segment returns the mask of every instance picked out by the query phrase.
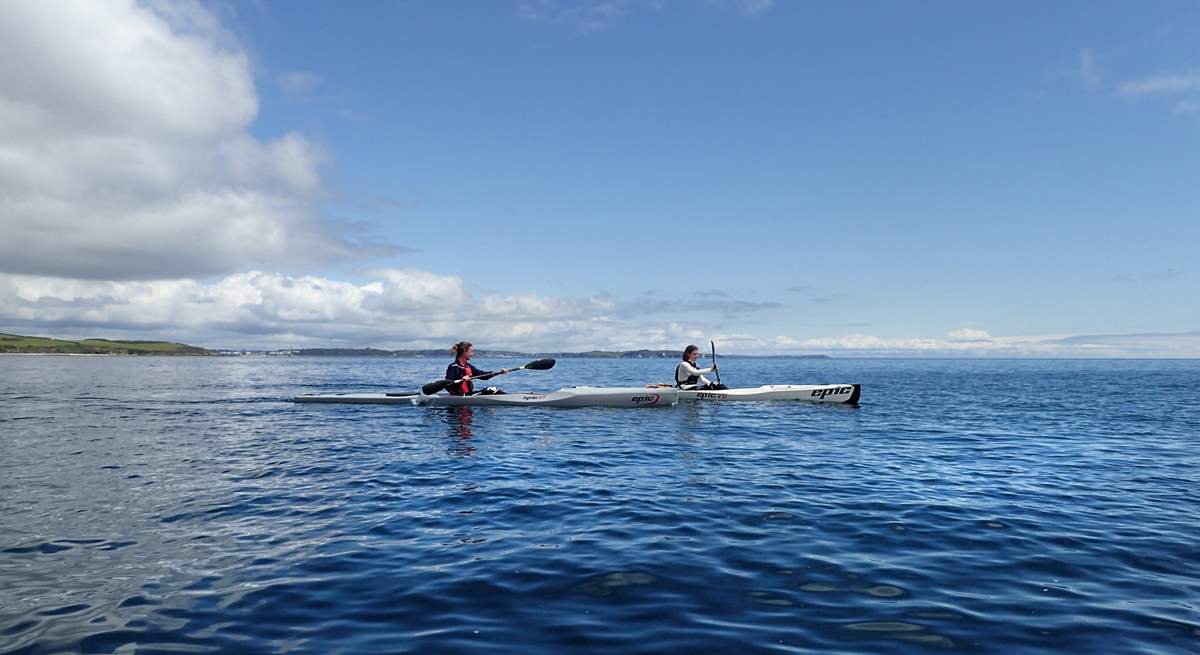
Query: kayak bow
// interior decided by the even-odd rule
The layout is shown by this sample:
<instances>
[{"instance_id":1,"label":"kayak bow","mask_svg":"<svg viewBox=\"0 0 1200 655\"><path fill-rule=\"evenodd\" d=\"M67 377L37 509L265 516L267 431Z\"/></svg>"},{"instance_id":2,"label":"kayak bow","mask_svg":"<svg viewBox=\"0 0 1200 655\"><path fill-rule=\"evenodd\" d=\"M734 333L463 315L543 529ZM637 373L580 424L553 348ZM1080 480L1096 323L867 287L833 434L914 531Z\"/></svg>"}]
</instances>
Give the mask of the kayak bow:
<instances>
[{"instance_id":1,"label":"kayak bow","mask_svg":"<svg viewBox=\"0 0 1200 655\"><path fill-rule=\"evenodd\" d=\"M861 394L861 384L833 384L831 385L765 385L754 388L744 388L720 390L679 390L679 400L733 401L791 400L824 403L857 405Z\"/></svg>"}]
</instances>

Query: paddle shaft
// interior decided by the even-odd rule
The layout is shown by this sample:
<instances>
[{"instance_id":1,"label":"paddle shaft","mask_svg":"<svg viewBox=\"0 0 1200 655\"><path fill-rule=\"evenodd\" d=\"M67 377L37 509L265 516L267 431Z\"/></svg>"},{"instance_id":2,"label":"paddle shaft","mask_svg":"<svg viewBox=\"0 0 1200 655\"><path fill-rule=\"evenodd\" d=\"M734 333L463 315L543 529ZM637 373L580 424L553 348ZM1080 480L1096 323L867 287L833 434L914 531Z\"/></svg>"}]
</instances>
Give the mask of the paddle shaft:
<instances>
[{"instance_id":1,"label":"paddle shaft","mask_svg":"<svg viewBox=\"0 0 1200 655\"><path fill-rule=\"evenodd\" d=\"M717 367L717 358L715 350L715 342L710 339L710 344L712 355L714 371L715 372L717 384L721 384L719 370Z\"/></svg>"},{"instance_id":2,"label":"paddle shaft","mask_svg":"<svg viewBox=\"0 0 1200 655\"><path fill-rule=\"evenodd\" d=\"M425 395L431 395L439 392L455 384L460 384L468 379L473 380L486 380L500 374L500 372L494 372L480 376L469 376L461 378L457 380L440 380L424 385L420 392ZM542 359L535 360L526 364L508 371L509 372L528 369L537 370L546 370L553 367L555 363L555 359Z\"/></svg>"}]
</instances>

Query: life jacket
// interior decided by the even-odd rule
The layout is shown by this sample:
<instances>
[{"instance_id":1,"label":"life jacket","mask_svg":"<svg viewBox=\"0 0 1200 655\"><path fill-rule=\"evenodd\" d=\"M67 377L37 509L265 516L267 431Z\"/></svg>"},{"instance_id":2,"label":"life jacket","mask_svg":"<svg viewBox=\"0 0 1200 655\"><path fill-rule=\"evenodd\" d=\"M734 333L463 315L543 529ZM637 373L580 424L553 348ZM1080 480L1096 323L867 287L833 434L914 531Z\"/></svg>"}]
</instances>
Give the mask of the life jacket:
<instances>
[{"instance_id":1,"label":"life jacket","mask_svg":"<svg viewBox=\"0 0 1200 655\"><path fill-rule=\"evenodd\" d=\"M471 381L465 380L459 384L457 389L458 393L454 393L451 395L470 395L473 390L473 385ZM475 369L469 364L458 365L458 359L454 363L464 372L458 377L470 376L474 377L475 373Z\"/></svg>"},{"instance_id":2,"label":"life jacket","mask_svg":"<svg viewBox=\"0 0 1200 655\"><path fill-rule=\"evenodd\" d=\"M699 383L700 375L690 375L684 380L680 380L681 371L683 364L682 362L677 366L675 374L676 387L680 388L686 385L695 385Z\"/></svg>"}]
</instances>

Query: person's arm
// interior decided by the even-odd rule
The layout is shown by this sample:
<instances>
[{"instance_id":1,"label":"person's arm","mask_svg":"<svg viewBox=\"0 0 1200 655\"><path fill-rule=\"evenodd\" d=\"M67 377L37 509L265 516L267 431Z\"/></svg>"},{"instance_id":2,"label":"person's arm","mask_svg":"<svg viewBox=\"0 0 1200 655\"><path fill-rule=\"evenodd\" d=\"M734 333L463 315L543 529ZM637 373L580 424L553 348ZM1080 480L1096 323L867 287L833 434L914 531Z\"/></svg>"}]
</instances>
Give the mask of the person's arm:
<instances>
[{"instance_id":1,"label":"person's arm","mask_svg":"<svg viewBox=\"0 0 1200 655\"><path fill-rule=\"evenodd\" d=\"M714 371L714 367L702 368L694 367L690 362L684 361L681 363L688 376L695 375L700 375Z\"/></svg>"},{"instance_id":2,"label":"person's arm","mask_svg":"<svg viewBox=\"0 0 1200 655\"><path fill-rule=\"evenodd\" d=\"M506 368L502 368L497 371L476 371L472 377L476 379L482 380L489 379L498 375L503 375L508 373L511 370Z\"/></svg>"}]
</instances>

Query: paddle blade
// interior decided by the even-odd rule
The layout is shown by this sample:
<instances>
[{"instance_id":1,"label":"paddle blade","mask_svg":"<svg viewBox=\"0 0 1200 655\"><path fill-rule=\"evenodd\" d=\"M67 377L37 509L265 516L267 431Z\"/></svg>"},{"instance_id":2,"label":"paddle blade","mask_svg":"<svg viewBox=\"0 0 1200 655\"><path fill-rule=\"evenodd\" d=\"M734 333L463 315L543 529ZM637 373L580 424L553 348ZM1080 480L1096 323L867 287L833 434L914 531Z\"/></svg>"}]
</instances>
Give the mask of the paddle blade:
<instances>
[{"instance_id":1,"label":"paddle blade","mask_svg":"<svg viewBox=\"0 0 1200 655\"><path fill-rule=\"evenodd\" d=\"M424 395L433 395L449 387L454 382L451 380L447 380L443 379L426 384L421 387L421 393Z\"/></svg>"},{"instance_id":2,"label":"paddle blade","mask_svg":"<svg viewBox=\"0 0 1200 655\"><path fill-rule=\"evenodd\" d=\"M556 362L556 360L552 358L548 358L544 359L541 359L530 362L520 368L532 370L547 370L553 368Z\"/></svg>"}]
</instances>

